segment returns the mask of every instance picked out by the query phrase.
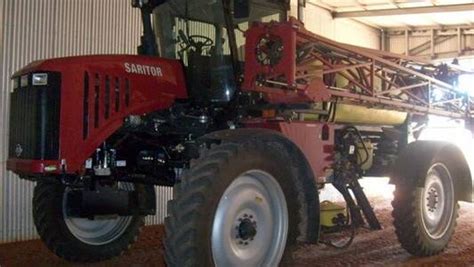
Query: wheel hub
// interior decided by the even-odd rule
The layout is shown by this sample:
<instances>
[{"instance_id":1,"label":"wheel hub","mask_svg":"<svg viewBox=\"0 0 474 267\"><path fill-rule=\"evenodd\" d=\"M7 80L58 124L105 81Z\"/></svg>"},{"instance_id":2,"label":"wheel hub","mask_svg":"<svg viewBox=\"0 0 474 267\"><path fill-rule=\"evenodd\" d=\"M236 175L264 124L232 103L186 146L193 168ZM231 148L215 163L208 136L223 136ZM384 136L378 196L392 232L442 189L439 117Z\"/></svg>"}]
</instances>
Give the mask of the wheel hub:
<instances>
[{"instance_id":1,"label":"wheel hub","mask_svg":"<svg viewBox=\"0 0 474 267\"><path fill-rule=\"evenodd\" d=\"M239 244L241 244L243 239L243 241L253 241L257 233L257 222L253 220L252 221L253 216L245 214L243 218L239 218L239 223L236 229L238 233L236 237L239 241ZM248 245L248 242L244 242L244 245Z\"/></svg>"},{"instance_id":2,"label":"wheel hub","mask_svg":"<svg viewBox=\"0 0 474 267\"><path fill-rule=\"evenodd\" d=\"M432 188L429 189L428 193L428 197L426 198L427 202L427 206L429 211L431 212L435 212L437 208L438 200L438 194L436 189L432 187Z\"/></svg>"},{"instance_id":3,"label":"wheel hub","mask_svg":"<svg viewBox=\"0 0 474 267\"><path fill-rule=\"evenodd\" d=\"M211 240L213 258L215 266L277 266L284 252L288 230L288 214L285 196L279 184L273 176L261 170L250 170L237 177L227 188L223 194L217 207L213 223Z\"/></svg>"}]
</instances>

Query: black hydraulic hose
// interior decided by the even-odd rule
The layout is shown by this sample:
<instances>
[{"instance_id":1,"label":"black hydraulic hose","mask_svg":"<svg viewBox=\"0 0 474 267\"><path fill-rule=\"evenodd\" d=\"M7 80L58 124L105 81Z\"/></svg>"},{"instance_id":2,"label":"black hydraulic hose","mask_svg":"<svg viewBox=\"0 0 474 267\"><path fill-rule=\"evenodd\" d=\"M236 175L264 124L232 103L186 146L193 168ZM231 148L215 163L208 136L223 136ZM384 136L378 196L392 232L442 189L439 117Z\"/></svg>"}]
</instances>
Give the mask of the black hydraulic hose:
<instances>
[{"instance_id":1,"label":"black hydraulic hose","mask_svg":"<svg viewBox=\"0 0 474 267\"><path fill-rule=\"evenodd\" d=\"M348 130L353 130L357 135L366 153L366 157L364 161L359 164L359 166L363 166L367 161L368 163L369 157L369 152L366 146L362 136L357 128L353 126L347 126L343 128L343 131L348 132Z\"/></svg>"},{"instance_id":2,"label":"black hydraulic hose","mask_svg":"<svg viewBox=\"0 0 474 267\"><path fill-rule=\"evenodd\" d=\"M329 240L322 243L333 248L339 249L343 249L347 248L352 244L356 234L356 228L354 224L353 225L352 220L351 218L352 214L350 211L350 209L347 209L348 213L349 213L347 217L348 218L345 224L345 226L349 226L351 229L351 234L349 240L348 239L344 244L340 245L334 243Z\"/></svg>"},{"instance_id":3,"label":"black hydraulic hose","mask_svg":"<svg viewBox=\"0 0 474 267\"><path fill-rule=\"evenodd\" d=\"M227 29L229 41L229 46L231 54L232 63L234 71L235 80L238 84L240 75L242 72L239 64L238 57L238 49L236 45L237 44L236 40L235 29L232 13L230 5L230 0L224 0L223 2L224 16L224 21Z\"/></svg>"}]
</instances>

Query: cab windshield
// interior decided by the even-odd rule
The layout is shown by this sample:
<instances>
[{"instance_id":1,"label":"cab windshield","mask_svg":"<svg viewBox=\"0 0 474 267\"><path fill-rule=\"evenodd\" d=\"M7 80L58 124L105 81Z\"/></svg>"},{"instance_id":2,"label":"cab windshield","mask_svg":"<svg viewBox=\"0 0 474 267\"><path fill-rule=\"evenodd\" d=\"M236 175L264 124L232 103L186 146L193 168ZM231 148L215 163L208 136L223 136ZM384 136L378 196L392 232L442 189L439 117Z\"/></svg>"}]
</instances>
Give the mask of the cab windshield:
<instances>
[{"instance_id":1,"label":"cab windshield","mask_svg":"<svg viewBox=\"0 0 474 267\"><path fill-rule=\"evenodd\" d=\"M260 0L250 1L250 10L249 17L241 19L232 18L232 11L226 13L222 0L171 0L157 7L153 12L154 28L161 57L182 60L186 70L186 77L190 96L196 99L204 99L216 102L230 100L236 87L231 51L231 46L235 46L239 63L243 65L245 40L244 33L252 22L258 21L262 22L286 20L286 6L279 1L271 0ZM226 16L230 16L234 25L232 30L235 35L235 43L230 43L226 20ZM234 6L229 0L230 10Z\"/></svg>"}]
</instances>

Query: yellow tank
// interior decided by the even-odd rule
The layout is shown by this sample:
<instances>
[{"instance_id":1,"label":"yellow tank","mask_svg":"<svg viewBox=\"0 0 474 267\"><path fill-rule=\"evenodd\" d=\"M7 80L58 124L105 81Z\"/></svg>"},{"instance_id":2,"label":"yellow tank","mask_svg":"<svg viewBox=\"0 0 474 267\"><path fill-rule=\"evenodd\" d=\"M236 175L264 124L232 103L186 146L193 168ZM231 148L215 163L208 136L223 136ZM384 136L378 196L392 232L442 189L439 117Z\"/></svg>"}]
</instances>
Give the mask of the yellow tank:
<instances>
[{"instance_id":1,"label":"yellow tank","mask_svg":"<svg viewBox=\"0 0 474 267\"><path fill-rule=\"evenodd\" d=\"M335 114L331 114L328 122L339 123L352 124L375 125L390 125L394 126L403 124L407 117L407 113L391 110L382 109L346 104L336 104L336 109ZM306 113L304 112L299 114L301 119L308 121L319 121L328 116L315 113ZM322 110L322 103L314 103L314 109L318 110Z\"/></svg>"},{"instance_id":2,"label":"yellow tank","mask_svg":"<svg viewBox=\"0 0 474 267\"><path fill-rule=\"evenodd\" d=\"M331 202L329 201L324 201L320 203L320 222L321 226L330 227L336 226L334 225L333 218L338 218L338 214L342 214L343 216L347 216L347 212L345 207Z\"/></svg>"},{"instance_id":3,"label":"yellow tank","mask_svg":"<svg viewBox=\"0 0 474 267\"><path fill-rule=\"evenodd\" d=\"M346 104L336 104L336 111L334 117L332 118L332 122L337 123L363 124L372 125L400 125L404 123L408 113L391 110L380 109L354 105Z\"/></svg>"}]
</instances>

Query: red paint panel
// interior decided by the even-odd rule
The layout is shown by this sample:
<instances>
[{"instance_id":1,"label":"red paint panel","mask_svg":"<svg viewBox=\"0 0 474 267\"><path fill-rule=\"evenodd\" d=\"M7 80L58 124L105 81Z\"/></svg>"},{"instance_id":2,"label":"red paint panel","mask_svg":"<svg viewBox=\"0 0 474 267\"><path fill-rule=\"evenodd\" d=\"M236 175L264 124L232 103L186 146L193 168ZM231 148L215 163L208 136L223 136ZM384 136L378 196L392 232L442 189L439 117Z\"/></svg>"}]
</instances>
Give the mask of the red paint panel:
<instances>
[{"instance_id":1,"label":"red paint panel","mask_svg":"<svg viewBox=\"0 0 474 267\"><path fill-rule=\"evenodd\" d=\"M264 128L274 130L280 132L297 145L306 157L313 171L314 175L318 182L322 182L325 175L325 170L332 164L332 160L327 157L331 154L328 154L324 151L324 147L330 145L334 145L334 125L316 122L293 122L271 121L249 121L244 124L249 128ZM324 125L329 125L329 138L323 141L321 137L321 132Z\"/></svg>"},{"instance_id":2,"label":"red paint panel","mask_svg":"<svg viewBox=\"0 0 474 267\"><path fill-rule=\"evenodd\" d=\"M50 165L55 164L59 166L62 159L66 160L68 174L82 171L84 162L102 142L122 126L124 119L129 115L140 115L170 107L177 98L187 98L187 93L182 66L179 61L147 56L121 55L99 55L62 58L33 62L14 75L20 75L33 72L54 71L61 73L61 102L60 125L60 158L56 161L46 163ZM18 172L42 172L43 161L28 161L11 159L9 163L9 169ZM84 75L86 71L89 75L89 129L87 138L83 139L83 117ZM105 76L109 75L111 91L109 118L105 119ZM95 105L96 75L99 76L99 100L98 128L94 127ZM120 109L115 113L115 77L119 77L120 87ZM127 78L129 82L130 97L128 107L126 103L126 82ZM135 72L130 72L132 63L135 67ZM154 75L150 70L151 66L155 68ZM160 76L156 70L162 71ZM129 67L128 72L125 63Z\"/></svg>"},{"instance_id":3,"label":"red paint panel","mask_svg":"<svg viewBox=\"0 0 474 267\"><path fill-rule=\"evenodd\" d=\"M50 161L34 160L12 159L8 159L7 164L7 169L13 171L18 174L24 174L26 175L39 173L43 173L46 166L55 166L59 169L60 166L57 161Z\"/></svg>"},{"instance_id":4,"label":"red paint panel","mask_svg":"<svg viewBox=\"0 0 474 267\"><path fill-rule=\"evenodd\" d=\"M291 17L289 21L281 23L274 22L266 23L255 23L246 33L246 44L245 65L244 80L242 88L245 91L253 91L263 93L264 98L271 103L298 103L320 101L326 101L331 97L326 86L321 78L303 78L308 67L304 64L297 64L296 53L298 46L303 47L307 45L308 39L302 39L300 35L305 32L303 24ZM260 62L257 55L257 48L262 46L262 40L265 39L280 44L281 51L272 51L266 53L282 56L273 65ZM262 79L266 81L272 80L277 83L262 83ZM272 50L276 48L275 47L267 49Z\"/></svg>"}]
</instances>

